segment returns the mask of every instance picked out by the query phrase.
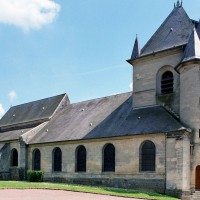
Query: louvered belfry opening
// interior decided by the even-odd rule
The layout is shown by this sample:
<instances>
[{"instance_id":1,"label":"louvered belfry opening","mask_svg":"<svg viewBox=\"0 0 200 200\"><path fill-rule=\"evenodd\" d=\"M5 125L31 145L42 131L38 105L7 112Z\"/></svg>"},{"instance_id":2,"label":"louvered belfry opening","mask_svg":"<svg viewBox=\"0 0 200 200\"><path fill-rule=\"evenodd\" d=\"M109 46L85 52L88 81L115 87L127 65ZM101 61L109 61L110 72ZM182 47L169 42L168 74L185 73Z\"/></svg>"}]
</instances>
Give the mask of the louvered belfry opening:
<instances>
[{"instance_id":1,"label":"louvered belfry opening","mask_svg":"<svg viewBox=\"0 0 200 200\"><path fill-rule=\"evenodd\" d=\"M115 172L115 149L114 145L110 144L109 144L105 146L103 154L103 171L106 172Z\"/></svg>"},{"instance_id":2,"label":"louvered belfry opening","mask_svg":"<svg viewBox=\"0 0 200 200\"><path fill-rule=\"evenodd\" d=\"M35 149L37 150L34 150L33 155L33 170L40 170L41 168L41 154L39 149Z\"/></svg>"},{"instance_id":3,"label":"louvered belfry opening","mask_svg":"<svg viewBox=\"0 0 200 200\"><path fill-rule=\"evenodd\" d=\"M156 153L156 149L154 143L150 141L146 141L142 146L141 149L141 153L140 157L141 163L141 171L155 171L155 165Z\"/></svg>"},{"instance_id":4,"label":"louvered belfry opening","mask_svg":"<svg viewBox=\"0 0 200 200\"><path fill-rule=\"evenodd\" d=\"M62 171L62 152L60 148L55 148L53 152L53 171L58 172Z\"/></svg>"},{"instance_id":5,"label":"louvered belfry opening","mask_svg":"<svg viewBox=\"0 0 200 200\"><path fill-rule=\"evenodd\" d=\"M18 151L15 149L12 150L11 159L11 166L16 167L18 166Z\"/></svg>"},{"instance_id":6,"label":"louvered belfry opening","mask_svg":"<svg viewBox=\"0 0 200 200\"><path fill-rule=\"evenodd\" d=\"M174 89L174 77L172 72L171 71L167 71L162 75L161 84L161 94L166 94L173 93Z\"/></svg>"},{"instance_id":7,"label":"louvered belfry opening","mask_svg":"<svg viewBox=\"0 0 200 200\"><path fill-rule=\"evenodd\" d=\"M79 172L86 172L86 150L84 146L81 146L77 148L76 157L76 171Z\"/></svg>"}]
</instances>

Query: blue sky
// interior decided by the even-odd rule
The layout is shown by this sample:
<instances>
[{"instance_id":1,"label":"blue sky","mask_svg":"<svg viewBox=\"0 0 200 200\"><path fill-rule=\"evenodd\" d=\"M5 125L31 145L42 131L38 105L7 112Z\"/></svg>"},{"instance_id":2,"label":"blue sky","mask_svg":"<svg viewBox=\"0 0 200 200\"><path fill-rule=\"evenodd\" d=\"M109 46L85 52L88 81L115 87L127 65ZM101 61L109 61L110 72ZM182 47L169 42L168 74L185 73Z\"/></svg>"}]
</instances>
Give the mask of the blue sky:
<instances>
[{"instance_id":1,"label":"blue sky","mask_svg":"<svg viewBox=\"0 0 200 200\"><path fill-rule=\"evenodd\" d=\"M16 105L64 93L68 94L71 102L75 102L131 91L129 86L132 81L132 68L126 61L130 57L136 34L138 34L141 47L143 46L173 9L174 0L161 0L145 1L123 0L56 0L52 1L48 0L0 0L0 60L1 76L0 83L1 87L0 100L0 116L3 111L7 111L11 105ZM184 0L183 5L189 16L198 21L200 17L200 4L199 0Z\"/></svg>"}]
</instances>

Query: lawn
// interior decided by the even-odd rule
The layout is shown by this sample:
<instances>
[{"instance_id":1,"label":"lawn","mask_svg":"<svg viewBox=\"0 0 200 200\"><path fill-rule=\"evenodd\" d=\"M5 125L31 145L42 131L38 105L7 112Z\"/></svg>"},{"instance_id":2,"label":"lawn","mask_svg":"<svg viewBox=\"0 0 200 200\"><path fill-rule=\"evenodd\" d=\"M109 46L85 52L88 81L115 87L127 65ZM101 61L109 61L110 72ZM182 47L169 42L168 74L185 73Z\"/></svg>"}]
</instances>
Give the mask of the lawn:
<instances>
[{"instance_id":1,"label":"lawn","mask_svg":"<svg viewBox=\"0 0 200 200\"><path fill-rule=\"evenodd\" d=\"M66 184L46 183L42 182L42 183L23 182L13 181L0 181L0 189L55 189L71 191L78 192L83 192L99 194L109 195L127 197L146 198L147 199L166 200L175 200L178 198L175 198L163 195L156 193L146 193L138 191L125 189L110 188L102 187L85 186L81 185Z\"/></svg>"}]
</instances>

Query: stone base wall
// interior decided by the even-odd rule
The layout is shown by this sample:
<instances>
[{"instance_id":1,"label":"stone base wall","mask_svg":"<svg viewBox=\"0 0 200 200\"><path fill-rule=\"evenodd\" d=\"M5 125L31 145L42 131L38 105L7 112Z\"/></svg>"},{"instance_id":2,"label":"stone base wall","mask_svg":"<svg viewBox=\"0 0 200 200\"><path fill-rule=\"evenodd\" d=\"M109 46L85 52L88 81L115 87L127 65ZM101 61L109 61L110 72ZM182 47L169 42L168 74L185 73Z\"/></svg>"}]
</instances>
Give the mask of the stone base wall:
<instances>
[{"instance_id":1,"label":"stone base wall","mask_svg":"<svg viewBox=\"0 0 200 200\"><path fill-rule=\"evenodd\" d=\"M79 184L88 185L103 186L107 187L120 188L131 189L143 191L151 191L160 193L164 193L165 191L165 184L164 180L160 179L146 180L148 179L126 179L112 178L114 179L104 178L75 178L73 179L69 178L57 177L53 176L55 177L44 177L44 181L52 182L67 183Z\"/></svg>"},{"instance_id":2,"label":"stone base wall","mask_svg":"<svg viewBox=\"0 0 200 200\"><path fill-rule=\"evenodd\" d=\"M165 194L171 196L181 198L182 194L182 191L178 189L166 189Z\"/></svg>"},{"instance_id":3,"label":"stone base wall","mask_svg":"<svg viewBox=\"0 0 200 200\"><path fill-rule=\"evenodd\" d=\"M16 167L15 169L14 167L10 169L10 176L11 180L20 180L19 175L19 169Z\"/></svg>"},{"instance_id":4,"label":"stone base wall","mask_svg":"<svg viewBox=\"0 0 200 200\"><path fill-rule=\"evenodd\" d=\"M10 176L10 179L13 180L19 181L26 180L26 170L25 170L21 168L13 167L14 168L10 168L10 174L9 172Z\"/></svg>"},{"instance_id":5,"label":"stone base wall","mask_svg":"<svg viewBox=\"0 0 200 200\"><path fill-rule=\"evenodd\" d=\"M10 172L0 172L0 180L10 180Z\"/></svg>"},{"instance_id":6,"label":"stone base wall","mask_svg":"<svg viewBox=\"0 0 200 200\"><path fill-rule=\"evenodd\" d=\"M191 192L189 191L183 191L182 193L181 200L190 200L191 198Z\"/></svg>"}]
</instances>

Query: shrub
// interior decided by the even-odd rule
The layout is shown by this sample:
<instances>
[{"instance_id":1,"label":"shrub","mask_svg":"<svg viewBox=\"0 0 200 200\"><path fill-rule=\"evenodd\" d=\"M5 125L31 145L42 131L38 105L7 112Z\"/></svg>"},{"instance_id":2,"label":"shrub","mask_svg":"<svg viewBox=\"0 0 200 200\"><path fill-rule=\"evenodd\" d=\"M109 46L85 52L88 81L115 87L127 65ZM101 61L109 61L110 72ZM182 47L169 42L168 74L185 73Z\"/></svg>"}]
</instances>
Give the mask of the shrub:
<instances>
[{"instance_id":1,"label":"shrub","mask_svg":"<svg viewBox=\"0 0 200 200\"><path fill-rule=\"evenodd\" d=\"M43 181L43 177L44 173L41 171L28 170L27 173L27 180L30 182L42 182Z\"/></svg>"}]
</instances>

